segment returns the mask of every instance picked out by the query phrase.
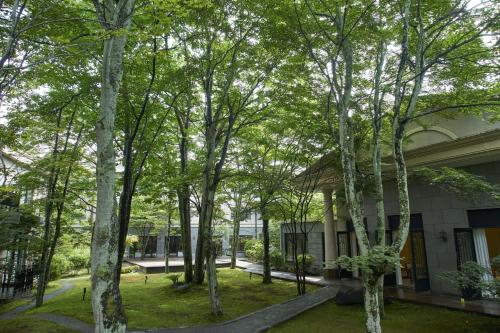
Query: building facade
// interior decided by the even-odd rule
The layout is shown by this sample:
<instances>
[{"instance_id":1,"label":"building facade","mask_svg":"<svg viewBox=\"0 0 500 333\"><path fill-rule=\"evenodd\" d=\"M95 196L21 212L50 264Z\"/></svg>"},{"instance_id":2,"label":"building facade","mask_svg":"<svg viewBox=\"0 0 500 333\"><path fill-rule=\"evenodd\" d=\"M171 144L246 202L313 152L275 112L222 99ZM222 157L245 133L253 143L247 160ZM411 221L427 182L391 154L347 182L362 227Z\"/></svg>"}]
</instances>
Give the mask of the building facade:
<instances>
[{"instance_id":1,"label":"building facade","mask_svg":"<svg viewBox=\"0 0 500 333\"><path fill-rule=\"evenodd\" d=\"M493 257L500 255L500 202L484 194L469 198L427 183L422 179L410 177L409 188L411 213L410 234L401 254L401 268L386 276L386 283L407 287L415 290L454 294L459 292L439 278L440 273L459 269L461 263L473 260L488 268ZM412 125L407 132L406 161L409 172L423 166L435 168L444 167L458 168L483 178L493 185L500 185L500 123L492 121L487 113L476 117L470 116L447 119L436 116L429 116ZM320 184L324 197L325 219L323 225L323 238L315 241L324 243L323 262L316 258L318 265L342 255L354 256L359 253L353 226L342 198L343 194L341 172L337 163L328 163L324 168ZM389 243L397 235L399 224L399 205L392 158L388 156L383 162L384 186L384 202L386 217L386 237ZM365 223L371 243L375 242L376 216L375 201L367 195L364 201ZM360 273L324 269L325 278L358 277Z\"/></svg>"},{"instance_id":2,"label":"building facade","mask_svg":"<svg viewBox=\"0 0 500 333\"><path fill-rule=\"evenodd\" d=\"M214 241L215 240L218 253L221 256L230 254L231 244L233 231L230 219L230 212L224 209L225 217L222 221L215 221ZM255 238L260 238L262 233L262 220L257 212L252 211L246 219L240 222L238 256L244 256L244 244L245 240ZM167 230L167 225L165 227L147 236L149 237L145 252L145 258L164 258L166 250ZM180 226L174 223L170 228L169 248L167 251L171 257L182 257L183 253L180 230ZM198 235L198 229L199 223L197 215L191 215L191 234L192 256L195 257ZM140 258L141 254L140 250L132 246L127 248L128 258ZM131 229L129 234L137 235L139 231Z\"/></svg>"}]
</instances>

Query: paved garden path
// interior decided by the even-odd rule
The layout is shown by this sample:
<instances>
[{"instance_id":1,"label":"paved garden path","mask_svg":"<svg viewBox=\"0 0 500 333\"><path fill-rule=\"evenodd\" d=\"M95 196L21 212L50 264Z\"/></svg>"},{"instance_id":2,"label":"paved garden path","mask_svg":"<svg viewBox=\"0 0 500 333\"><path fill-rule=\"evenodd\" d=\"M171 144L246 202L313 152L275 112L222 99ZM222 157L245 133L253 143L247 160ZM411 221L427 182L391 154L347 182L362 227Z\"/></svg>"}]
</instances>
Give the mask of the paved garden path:
<instances>
[{"instance_id":1,"label":"paved garden path","mask_svg":"<svg viewBox=\"0 0 500 333\"><path fill-rule=\"evenodd\" d=\"M18 307L17 307L0 315L0 320L3 319L11 319L20 313L35 307L35 301L32 302ZM69 281L65 280L61 280L62 287L52 292L45 295L44 296L44 302L45 302L65 292L73 287L73 284Z\"/></svg>"},{"instance_id":2,"label":"paved garden path","mask_svg":"<svg viewBox=\"0 0 500 333\"><path fill-rule=\"evenodd\" d=\"M319 289L312 293L297 297L283 303L273 305L244 316L219 324L178 328L164 328L137 330L129 330L130 333L140 333L144 332L151 333L236 333L247 333L262 332L271 327L275 326L292 318L305 311L321 304L335 297L340 288L338 287L329 286ZM93 333L93 326L89 324L72 317L49 313L33 314L31 317L37 318L53 322L78 332L87 333ZM21 312L33 307L34 303L14 309L0 316L0 319L9 319L14 317ZM72 287L71 283L64 283L62 288L46 296L52 298Z\"/></svg>"}]
</instances>

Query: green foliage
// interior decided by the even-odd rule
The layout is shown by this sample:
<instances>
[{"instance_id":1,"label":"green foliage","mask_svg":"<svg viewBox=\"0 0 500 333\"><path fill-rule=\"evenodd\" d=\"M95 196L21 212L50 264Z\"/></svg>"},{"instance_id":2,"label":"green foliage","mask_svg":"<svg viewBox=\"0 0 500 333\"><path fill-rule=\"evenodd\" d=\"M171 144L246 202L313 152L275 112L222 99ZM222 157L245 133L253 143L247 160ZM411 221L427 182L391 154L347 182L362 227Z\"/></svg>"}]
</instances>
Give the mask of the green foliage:
<instances>
[{"instance_id":1,"label":"green foliage","mask_svg":"<svg viewBox=\"0 0 500 333\"><path fill-rule=\"evenodd\" d=\"M274 250L270 251L270 263L271 267L277 270L282 270L284 267L285 261L284 263L284 258L282 254L279 250L275 249L272 249Z\"/></svg>"},{"instance_id":2,"label":"green foliage","mask_svg":"<svg viewBox=\"0 0 500 333\"><path fill-rule=\"evenodd\" d=\"M121 270L121 274L125 274L137 272L139 271L139 266L135 265L129 265L131 266L122 267Z\"/></svg>"},{"instance_id":3,"label":"green foliage","mask_svg":"<svg viewBox=\"0 0 500 333\"><path fill-rule=\"evenodd\" d=\"M255 262L259 262L263 260L263 256L264 250L263 241L259 239L250 239L245 242L245 244L244 248L246 257L251 261Z\"/></svg>"},{"instance_id":4,"label":"green foliage","mask_svg":"<svg viewBox=\"0 0 500 333\"><path fill-rule=\"evenodd\" d=\"M84 249L76 249L69 255L68 259L70 263L71 267L70 265L71 270L78 272L80 270L85 269L89 270L91 261L90 254L90 250L91 249L88 248Z\"/></svg>"},{"instance_id":5,"label":"green foliage","mask_svg":"<svg viewBox=\"0 0 500 333\"><path fill-rule=\"evenodd\" d=\"M137 235L127 235L126 240L126 244L127 246L131 246L139 242L139 239Z\"/></svg>"},{"instance_id":6,"label":"green foliage","mask_svg":"<svg viewBox=\"0 0 500 333\"><path fill-rule=\"evenodd\" d=\"M63 275L67 274L71 271L72 267L71 263L67 256L63 254L56 253L53 257L52 260L50 270L50 275L49 280L55 280L60 279Z\"/></svg>"},{"instance_id":7,"label":"green foliage","mask_svg":"<svg viewBox=\"0 0 500 333\"><path fill-rule=\"evenodd\" d=\"M464 170L447 167L443 167L438 169L434 169L426 167L421 167L415 170L415 175L421 178L431 185L438 186L462 198L469 200L479 200L486 195L496 200L500 200L500 185L490 183L483 177L472 174Z\"/></svg>"},{"instance_id":8,"label":"green foliage","mask_svg":"<svg viewBox=\"0 0 500 333\"><path fill-rule=\"evenodd\" d=\"M496 293L499 286L499 281L495 279L485 279L485 276L491 276L491 272L486 268L479 264L473 261L469 261L464 263L460 266L460 270L444 272L439 275L440 278L448 282L459 291L461 292L463 296L467 298L479 294L484 291L494 294Z\"/></svg>"},{"instance_id":9,"label":"green foliage","mask_svg":"<svg viewBox=\"0 0 500 333\"><path fill-rule=\"evenodd\" d=\"M492 270L500 271L500 255L498 255L491 260L491 264Z\"/></svg>"},{"instance_id":10,"label":"green foliage","mask_svg":"<svg viewBox=\"0 0 500 333\"><path fill-rule=\"evenodd\" d=\"M306 272L310 272L310 270L315 259L313 255L307 253L305 254L299 254L297 257L297 261L301 270L303 269Z\"/></svg>"},{"instance_id":11,"label":"green foliage","mask_svg":"<svg viewBox=\"0 0 500 333\"><path fill-rule=\"evenodd\" d=\"M171 282L172 280L173 287L177 287L179 283L179 280L182 274L168 274L167 277Z\"/></svg>"},{"instance_id":12,"label":"green foliage","mask_svg":"<svg viewBox=\"0 0 500 333\"><path fill-rule=\"evenodd\" d=\"M399 258L394 252L391 247L377 245L370 249L369 253L366 255L361 255L350 257L344 255L339 257L332 263L327 263L327 267L340 267L347 270L352 271L360 269L365 276L372 276L376 277L393 271L397 265L400 265Z\"/></svg>"}]
</instances>

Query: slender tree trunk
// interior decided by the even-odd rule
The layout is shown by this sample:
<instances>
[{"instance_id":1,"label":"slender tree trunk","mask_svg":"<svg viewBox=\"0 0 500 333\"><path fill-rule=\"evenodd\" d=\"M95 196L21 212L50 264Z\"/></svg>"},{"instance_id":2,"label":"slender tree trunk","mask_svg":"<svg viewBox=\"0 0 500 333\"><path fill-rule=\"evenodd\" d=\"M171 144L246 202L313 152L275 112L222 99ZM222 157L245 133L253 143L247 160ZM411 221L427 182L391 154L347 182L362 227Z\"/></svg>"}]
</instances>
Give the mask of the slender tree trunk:
<instances>
[{"instance_id":1,"label":"slender tree trunk","mask_svg":"<svg viewBox=\"0 0 500 333\"><path fill-rule=\"evenodd\" d=\"M187 185L183 185L182 189L178 192L180 220L181 236L183 252L184 272L185 282L189 283L193 282L193 269L192 258L191 235L190 210L189 194L189 190Z\"/></svg>"},{"instance_id":2,"label":"slender tree trunk","mask_svg":"<svg viewBox=\"0 0 500 333\"><path fill-rule=\"evenodd\" d=\"M40 261L40 267L38 277L38 283L37 288L36 301L35 303L37 307L41 306L43 303L43 299L46 283L46 276L49 247L49 243L50 236L52 208L53 206L52 202L47 202L45 206L44 231L41 260ZM45 200L53 200L48 198Z\"/></svg>"},{"instance_id":3,"label":"slender tree trunk","mask_svg":"<svg viewBox=\"0 0 500 333\"><path fill-rule=\"evenodd\" d=\"M204 231L205 227L200 215L198 226L198 236L197 241L195 258L194 273L194 283L198 284L202 284L204 280L204 262L205 258L204 253L205 239L205 233Z\"/></svg>"},{"instance_id":4,"label":"slender tree trunk","mask_svg":"<svg viewBox=\"0 0 500 333\"><path fill-rule=\"evenodd\" d=\"M171 217L169 212L168 215L169 213L167 225L167 230L164 248L165 260L165 273L169 274L169 253L170 241L171 221Z\"/></svg>"},{"instance_id":5,"label":"slender tree trunk","mask_svg":"<svg viewBox=\"0 0 500 333\"><path fill-rule=\"evenodd\" d=\"M344 36L344 26L343 15L340 6L336 5L336 27L338 35L338 41L341 46L341 52L344 63L345 76L343 89L336 88L337 92L340 97L336 106L339 122L339 139L341 151L341 159L347 205L354 227L361 255L365 255L369 254L370 246L363 220L362 203L362 195L357 188L356 165L356 152L354 144L354 133L352 133L352 120L349 116L349 108L351 100L353 73L353 52L350 41L348 36ZM378 286L376 282L370 283L365 271L363 275L365 290L365 310L367 318L366 327L368 333L377 333L381 332L378 299Z\"/></svg>"},{"instance_id":6,"label":"slender tree trunk","mask_svg":"<svg viewBox=\"0 0 500 333\"><path fill-rule=\"evenodd\" d=\"M51 167L47 188L44 217L44 232L40 267L38 277L38 282L36 299L35 303L37 307L42 306L45 289L47 283L46 278L47 277L49 250L51 226L51 221L53 209L53 201L59 174L59 168L55 166L58 160L59 148L59 142L60 138L58 132L56 132L54 140L54 146L52 152L52 161L53 165ZM61 124L62 114L63 108L59 108L56 123L57 127L59 128Z\"/></svg>"},{"instance_id":7,"label":"slender tree trunk","mask_svg":"<svg viewBox=\"0 0 500 333\"><path fill-rule=\"evenodd\" d=\"M239 216L236 216L233 222L233 235L231 247L231 264L230 268L235 270L236 266L237 255L237 251L239 244L239 237L240 223Z\"/></svg>"},{"instance_id":8,"label":"slender tree trunk","mask_svg":"<svg viewBox=\"0 0 500 333\"><path fill-rule=\"evenodd\" d=\"M385 218L384 197L381 158L382 160L381 143L382 115L382 105L384 93L381 90L381 78L385 62L386 46L384 40L379 43L376 66L374 88L373 111L373 140L373 168L375 187L375 199L377 218L377 235L376 244L383 246L386 246L385 225ZM378 290L378 298L380 317L383 318L385 313L383 292L384 284L384 278L379 279Z\"/></svg>"},{"instance_id":9,"label":"slender tree trunk","mask_svg":"<svg viewBox=\"0 0 500 333\"><path fill-rule=\"evenodd\" d=\"M117 269L119 262L119 238L120 226L116 214L115 185L115 167L114 134L117 99L123 73L123 57L128 31L130 27L134 4L134 0L121 0L117 3L107 1L104 7L100 2L94 1L98 18L106 29L120 29L125 30L118 34L111 31L108 38L104 40L104 48L102 60L102 69L100 107L96 128L97 160L96 174L97 186L97 197L96 218L92 243L91 279L92 283L92 304L96 333L125 332L127 323L119 288L119 273Z\"/></svg>"},{"instance_id":10,"label":"slender tree trunk","mask_svg":"<svg viewBox=\"0 0 500 333\"><path fill-rule=\"evenodd\" d=\"M124 158L124 168L122 188L119 201L118 222L120 227L119 230L119 238L118 261L117 267L116 267L118 278L120 278L120 274L125 250L126 244L126 240L130 218L133 193L132 188L133 177L132 174L133 169L132 156L132 144L130 136L130 131L128 127L125 131Z\"/></svg>"},{"instance_id":11,"label":"slender tree trunk","mask_svg":"<svg viewBox=\"0 0 500 333\"><path fill-rule=\"evenodd\" d=\"M219 316L223 314L222 304L220 302L220 298L218 290L218 285L216 271L216 248L213 240L212 223L214 204L215 192L215 188L207 188L204 193L204 199L202 196L202 213L200 217L204 222L204 247L205 245L204 253L206 254L207 274L208 285L211 308L213 315Z\"/></svg>"},{"instance_id":12,"label":"slender tree trunk","mask_svg":"<svg viewBox=\"0 0 500 333\"><path fill-rule=\"evenodd\" d=\"M268 284L272 283L271 275L270 258L270 248L269 225L269 220L266 216L265 208L261 208L262 217L263 223L263 243L264 247L263 262L263 283Z\"/></svg>"},{"instance_id":13,"label":"slender tree trunk","mask_svg":"<svg viewBox=\"0 0 500 333\"><path fill-rule=\"evenodd\" d=\"M211 311L213 315L220 316L223 314L222 304L220 303L220 299L218 287L218 283L216 275L216 251L215 242L211 239L206 241L210 244L207 259L207 271L208 285L209 295L211 302Z\"/></svg>"}]
</instances>

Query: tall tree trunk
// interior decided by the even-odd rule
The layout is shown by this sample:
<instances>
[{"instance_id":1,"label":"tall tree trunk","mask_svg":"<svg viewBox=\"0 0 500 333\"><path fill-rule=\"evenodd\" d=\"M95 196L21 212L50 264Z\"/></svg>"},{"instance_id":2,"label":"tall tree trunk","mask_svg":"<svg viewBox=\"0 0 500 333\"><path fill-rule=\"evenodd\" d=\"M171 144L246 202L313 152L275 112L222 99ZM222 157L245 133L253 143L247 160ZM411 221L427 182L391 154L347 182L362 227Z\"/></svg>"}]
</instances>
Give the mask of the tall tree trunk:
<instances>
[{"instance_id":1,"label":"tall tree trunk","mask_svg":"<svg viewBox=\"0 0 500 333\"><path fill-rule=\"evenodd\" d=\"M205 234L204 230L205 228L203 220L200 215L198 226L198 235L196 249L195 257L194 274L194 283L198 284L202 284L204 280L204 263L205 257L204 253L205 239Z\"/></svg>"},{"instance_id":2,"label":"tall tree trunk","mask_svg":"<svg viewBox=\"0 0 500 333\"><path fill-rule=\"evenodd\" d=\"M47 202L45 206L44 227L44 232L42 250L39 272L38 273L38 281L36 299L35 303L37 307L41 306L43 303L43 299L45 290L46 282L48 257L49 251L51 223L51 218L53 207L52 198L46 197Z\"/></svg>"},{"instance_id":3,"label":"tall tree trunk","mask_svg":"<svg viewBox=\"0 0 500 333\"><path fill-rule=\"evenodd\" d=\"M167 231L166 235L164 247L165 263L165 273L169 274L169 254L170 242L171 222L171 214L169 211L168 213Z\"/></svg>"},{"instance_id":4,"label":"tall tree trunk","mask_svg":"<svg viewBox=\"0 0 500 333\"><path fill-rule=\"evenodd\" d=\"M217 278L216 273L216 251L215 242L211 239L206 241L209 245L210 243L209 247L207 259L207 274L209 295L211 303L211 311L213 315L220 316L224 313L220 301Z\"/></svg>"},{"instance_id":5,"label":"tall tree trunk","mask_svg":"<svg viewBox=\"0 0 500 333\"><path fill-rule=\"evenodd\" d=\"M356 150L354 144L354 133L352 133L352 120L349 115L349 109L351 100L353 73L353 52L349 37L344 35L344 14L338 4L336 7L336 21L335 21L340 49L344 63L344 88L336 87L337 93L340 96L336 106L339 123L339 140L341 151L341 159L343 174L346 200L351 219L353 223L361 255L369 255L370 246L365 226L363 221L362 200L362 193L357 189L356 164ZM363 277L365 289L365 312L367 317L366 328L368 333L377 333L381 332L378 299L378 285L371 280L371 277L366 277L367 272L363 272Z\"/></svg>"},{"instance_id":6,"label":"tall tree trunk","mask_svg":"<svg viewBox=\"0 0 500 333\"><path fill-rule=\"evenodd\" d=\"M263 283L268 284L272 283L271 275L270 258L270 248L269 225L269 218L264 214L267 214L265 208L261 208L261 211L263 223L263 230L262 228L264 249L263 258Z\"/></svg>"},{"instance_id":7,"label":"tall tree trunk","mask_svg":"<svg viewBox=\"0 0 500 333\"><path fill-rule=\"evenodd\" d=\"M92 243L91 277L92 283L92 304L96 333L125 332L127 323L119 288L119 274L117 270L119 257L119 236L120 228L116 214L115 187L115 167L114 134L117 99L123 73L123 57L127 36L127 32L130 28L134 4L134 0L119 0L118 2L106 1L104 5L98 1L94 1L98 18L106 30L122 29L119 35L112 30L104 41L104 48L102 60L102 69L100 107L96 128L97 162L96 172L97 188L97 197L96 218Z\"/></svg>"},{"instance_id":8,"label":"tall tree trunk","mask_svg":"<svg viewBox=\"0 0 500 333\"><path fill-rule=\"evenodd\" d=\"M128 227L130 219L133 192L132 187L133 180L132 145L132 141L130 135L130 130L128 124L125 131L124 158L124 165L123 182L119 202L118 220L119 226L119 234L118 263L116 269L118 278L120 278L120 274L125 250L126 244L126 239L128 232Z\"/></svg>"},{"instance_id":9,"label":"tall tree trunk","mask_svg":"<svg viewBox=\"0 0 500 333\"><path fill-rule=\"evenodd\" d=\"M183 251L184 271L185 283L189 283L193 282L193 270L192 257L191 236L190 207L189 194L189 190L187 185L183 185L182 189L178 193L179 210L181 234L182 245Z\"/></svg>"},{"instance_id":10,"label":"tall tree trunk","mask_svg":"<svg viewBox=\"0 0 500 333\"><path fill-rule=\"evenodd\" d=\"M381 328L379 308L378 287L379 286L378 279L367 278L366 276L363 276L364 298L364 303L366 315L366 326L367 332L372 333L380 333L382 332Z\"/></svg>"},{"instance_id":11,"label":"tall tree trunk","mask_svg":"<svg viewBox=\"0 0 500 333\"><path fill-rule=\"evenodd\" d=\"M188 172L188 156L187 135L186 131L189 126L189 113L184 122L179 118L179 126L183 127L182 136L179 146L179 150L181 163L181 174L183 178L183 183L177 192L179 205L178 204L179 210L182 245L183 251L184 271L185 283L189 283L193 282L192 246L191 241L191 224L190 201L190 196L189 185L185 183Z\"/></svg>"},{"instance_id":12,"label":"tall tree trunk","mask_svg":"<svg viewBox=\"0 0 500 333\"><path fill-rule=\"evenodd\" d=\"M59 150L59 143L60 137L57 131L54 138L54 144L52 152L52 164L47 185L47 194L45 199L44 226L44 232L42 250L38 278L38 282L36 299L35 303L37 307L42 306L45 289L48 266L49 249L50 243L51 221L53 209L53 205L54 193L55 193L59 174L59 169L56 165L58 160ZM61 127L62 112L64 108L59 108L56 123L57 128Z\"/></svg>"},{"instance_id":13,"label":"tall tree trunk","mask_svg":"<svg viewBox=\"0 0 500 333\"><path fill-rule=\"evenodd\" d=\"M215 188L210 188L207 186L202 198L202 202L200 218L203 222L204 228L204 244L205 248L203 249L206 256L207 274L208 285L210 302L211 306L212 314L218 316L222 315L223 311L218 290L218 285L216 271L216 252L215 243L213 240L213 229L212 222L214 206Z\"/></svg>"},{"instance_id":14,"label":"tall tree trunk","mask_svg":"<svg viewBox=\"0 0 500 333\"><path fill-rule=\"evenodd\" d=\"M239 244L239 237L240 223L239 216L236 216L233 222L233 232L231 248L231 264L230 269L236 269L237 252Z\"/></svg>"},{"instance_id":15,"label":"tall tree trunk","mask_svg":"<svg viewBox=\"0 0 500 333\"><path fill-rule=\"evenodd\" d=\"M382 115L382 105L384 93L381 90L381 78L385 62L386 46L384 41L381 41L379 45L378 50L375 74L373 108L373 120L372 124L373 130L373 168L375 187L375 201L377 217L377 234L376 245L386 246L385 225L385 216L384 199L381 158L382 160L381 143ZM383 293L384 283L384 278L379 279L378 292L378 298L380 317L383 318L385 313Z\"/></svg>"}]
</instances>

